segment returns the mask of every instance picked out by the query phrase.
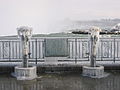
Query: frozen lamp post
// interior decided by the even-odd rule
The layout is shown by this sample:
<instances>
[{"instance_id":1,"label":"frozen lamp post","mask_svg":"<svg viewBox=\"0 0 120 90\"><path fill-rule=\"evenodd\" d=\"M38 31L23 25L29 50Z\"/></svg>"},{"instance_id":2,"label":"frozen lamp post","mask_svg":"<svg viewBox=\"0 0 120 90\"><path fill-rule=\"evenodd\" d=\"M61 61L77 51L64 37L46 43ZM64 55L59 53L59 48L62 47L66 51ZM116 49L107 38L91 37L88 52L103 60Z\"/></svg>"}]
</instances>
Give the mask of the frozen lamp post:
<instances>
[{"instance_id":1,"label":"frozen lamp post","mask_svg":"<svg viewBox=\"0 0 120 90\"><path fill-rule=\"evenodd\" d=\"M90 41L91 45L90 52L90 66L83 66L83 74L82 72L83 76L87 76L93 78L100 78L104 77L104 67L102 66L96 65L96 52L98 47L99 41L99 32L102 30L98 27L94 27L90 28Z\"/></svg>"},{"instance_id":2,"label":"frozen lamp post","mask_svg":"<svg viewBox=\"0 0 120 90\"><path fill-rule=\"evenodd\" d=\"M21 46L22 50L22 58L23 56L22 65L20 66L16 66L15 68L15 72L11 74L13 75L13 76L17 78L17 80L31 80L36 78L37 77L36 70L36 66L29 66L28 63L28 56L29 48L28 50L29 44L28 46L29 42L29 41L32 35L32 28L26 26L22 26L22 27L17 28L18 32L18 36L20 39Z\"/></svg>"},{"instance_id":3,"label":"frozen lamp post","mask_svg":"<svg viewBox=\"0 0 120 90\"><path fill-rule=\"evenodd\" d=\"M23 67L28 67L28 58L27 60L29 50L28 49L29 39L31 38L32 34L32 28L27 27L23 26L24 27L17 28L18 32L18 37L20 38L21 42L22 49L23 63Z\"/></svg>"},{"instance_id":4,"label":"frozen lamp post","mask_svg":"<svg viewBox=\"0 0 120 90\"><path fill-rule=\"evenodd\" d=\"M91 37L90 35L91 48L90 58L91 62L91 67L95 67L96 65L96 53L99 42L99 32L102 30L98 27L93 27L90 29Z\"/></svg>"}]
</instances>

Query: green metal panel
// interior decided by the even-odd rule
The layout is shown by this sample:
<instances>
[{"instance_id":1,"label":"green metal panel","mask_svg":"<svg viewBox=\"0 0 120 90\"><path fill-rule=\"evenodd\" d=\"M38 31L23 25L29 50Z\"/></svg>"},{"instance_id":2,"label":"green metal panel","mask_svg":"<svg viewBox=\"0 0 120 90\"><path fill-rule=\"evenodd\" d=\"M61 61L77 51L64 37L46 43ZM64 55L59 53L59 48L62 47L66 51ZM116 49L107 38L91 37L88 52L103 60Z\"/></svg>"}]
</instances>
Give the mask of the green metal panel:
<instances>
[{"instance_id":1,"label":"green metal panel","mask_svg":"<svg viewBox=\"0 0 120 90\"><path fill-rule=\"evenodd\" d=\"M45 52L45 56L48 57L63 57L68 56L68 44L67 39L46 39L45 46L45 50L46 48Z\"/></svg>"}]
</instances>

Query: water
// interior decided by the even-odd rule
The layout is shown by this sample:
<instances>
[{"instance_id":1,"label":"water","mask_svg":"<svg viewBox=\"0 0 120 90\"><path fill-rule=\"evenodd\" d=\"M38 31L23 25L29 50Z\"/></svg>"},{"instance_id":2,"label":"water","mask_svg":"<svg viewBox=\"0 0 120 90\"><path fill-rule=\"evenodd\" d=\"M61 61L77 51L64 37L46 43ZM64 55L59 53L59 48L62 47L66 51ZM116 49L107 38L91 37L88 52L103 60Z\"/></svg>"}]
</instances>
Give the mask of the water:
<instances>
[{"instance_id":1,"label":"water","mask_svg":"<svg viewBox=\"0 0 120 90\"><path fill-rule=\"evenodd\" d=\"M118 71L117 73L112 72L109 76L101 79L94 79L86 77L83 77L81 74L77 73L60 74L42 74L41 77L40 76L37 80L27 81L18 81L14 78L9 75L0 75L0 90L120 90L120 74Z\"/></svg>"}]
</instances>

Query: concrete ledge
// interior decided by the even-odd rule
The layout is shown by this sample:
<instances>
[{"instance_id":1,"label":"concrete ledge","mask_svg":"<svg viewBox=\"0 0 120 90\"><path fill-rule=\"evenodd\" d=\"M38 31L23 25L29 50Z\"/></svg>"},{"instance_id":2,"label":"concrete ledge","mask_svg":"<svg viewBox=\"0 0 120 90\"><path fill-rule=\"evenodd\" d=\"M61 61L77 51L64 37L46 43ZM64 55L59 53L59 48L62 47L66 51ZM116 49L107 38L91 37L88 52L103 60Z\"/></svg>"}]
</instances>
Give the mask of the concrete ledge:
<instances>
[{"instance_id":1,"label":"concrete ledge","mask_svg":"<svg viewBox=\"0 0 120 90\"><path fill-rule=\"evenodd\" d=\"M76 72L80 73L82 70L82 65L76 64L65 64L51 65L42 64L38 64L37 67L37 73L42 73L49 72L53 71L51 72L57 72L55 71L60 72ZM6 66L0 66L0 73L6 73L10 74L10 73L14 72L14 67L16 66L12 65L14 66L8 66L10 65ZM116 64L118 65L114 64L114 65L101 65L104 66L104 70L108 71L111 70L118 70L116 71L120 70L120 64ZM32 63L31 67L33 65Z\"/></svg>"},{"instance_id":2,"label":"concrete ledge","mask_svg":"<svg viewBox=\"0 0 120 90\"><path fill-rule=\"evenodd\" d=\"M37 77L36 70L36 66L32 66L25 68L24 68L20 66L16 66L15 68L15 72L11 74L13 75L12 76L16 77L18 81L19 80L31 80L36 78Z\"/></svg>"},{"instance_id":3,"label":"concrete ledge","mask_svg":"<svg viewBox=\"0 0 120 90\"><path fill-rule=\"evenodd\" d=\"M93 78L100 78L104 77L104 66L99 66L93 67L87 66L83 66L83 74L82 72L83 76L87 76Z\"/></svg>"},{"instance_id":4,"label":"concrete ledge","mask_svg":"<svg viewBox=\"0 0 120 90\"><path fill-rule=\"evenodd\" d=\"M58 65L59 64L58 60L64 60L68 57L45 57L45 64L48 65Z\"/></svg>"}]
</instances>

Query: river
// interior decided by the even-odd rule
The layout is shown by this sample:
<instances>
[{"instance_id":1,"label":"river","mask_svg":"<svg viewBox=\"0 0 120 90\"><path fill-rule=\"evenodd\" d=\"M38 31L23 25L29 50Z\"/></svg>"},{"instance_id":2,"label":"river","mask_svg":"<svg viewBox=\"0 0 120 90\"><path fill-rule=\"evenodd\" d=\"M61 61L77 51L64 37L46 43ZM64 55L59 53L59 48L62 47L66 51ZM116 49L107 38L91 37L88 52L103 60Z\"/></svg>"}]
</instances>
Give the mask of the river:
<instances>
[{"instance_id":1,"label":"river","mask_svg":"<svg viewBox=\"0 0 120 90\"><path fill-rule=\"evenodd\" d=\"M118 72L109 72L110 75L107 77L106 77L99 79L94 79L86 77L84 77L79 73L69 73L53 74L43 74L37 75L40 77L35 80L29 81L17 81L16 78L11 77L9 74L0 74L0 90L120 90L120 73Z\"/></svg>"}]
</instances>

